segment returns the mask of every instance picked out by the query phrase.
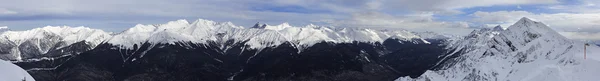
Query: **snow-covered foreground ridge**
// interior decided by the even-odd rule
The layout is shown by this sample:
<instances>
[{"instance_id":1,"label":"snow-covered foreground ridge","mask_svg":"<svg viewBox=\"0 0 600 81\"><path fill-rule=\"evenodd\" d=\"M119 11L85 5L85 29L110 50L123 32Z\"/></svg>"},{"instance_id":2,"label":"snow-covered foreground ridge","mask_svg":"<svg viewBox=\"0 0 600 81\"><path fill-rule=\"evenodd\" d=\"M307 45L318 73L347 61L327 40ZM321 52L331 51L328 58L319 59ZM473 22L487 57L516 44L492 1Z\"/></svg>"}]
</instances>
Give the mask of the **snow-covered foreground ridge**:
<instances>
[{"instance_id":1,"label":"snow-covered foreground ridge","mask_svg":"<svg viewBox=\"0 0 600 81\"><path fill-rule=\"evenodd\" d=\"M9 62L8 61L0 60L0 81L35 81L33 77L26 71L21 68L20 67Z\"/></svg>"},{"instance_id":2,"label":"snow-covered foreground ridge","mask_svg":"<svg viewBox=\"0 0 600 81\"><path fill-rule=\"evenodd\" d=\"M418 78L402 77L397 81L429 81L427 80L436 81L598 81L600 73L600 48L593 46L587 46L587 59L584 59L584 43L570 40L562 36L542 23L533 21L527 18L523 18L516 23L505 30L495 31L487 30L483 32L488 34L473 35L477 37L468 37L460 41L452 43L449 48L457 49L454 53L459 57L448 59L448 62L443 63L442 70L428 71Z\"/></svg>"}]
</instances>

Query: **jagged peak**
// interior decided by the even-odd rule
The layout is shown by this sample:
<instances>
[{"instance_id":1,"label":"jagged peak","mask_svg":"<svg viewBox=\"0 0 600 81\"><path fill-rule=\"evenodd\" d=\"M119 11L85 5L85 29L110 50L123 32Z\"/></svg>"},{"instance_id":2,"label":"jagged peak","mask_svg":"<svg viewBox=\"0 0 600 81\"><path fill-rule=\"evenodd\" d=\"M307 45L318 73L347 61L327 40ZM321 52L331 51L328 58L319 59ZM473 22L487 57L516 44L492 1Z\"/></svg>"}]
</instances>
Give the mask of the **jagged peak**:
<instances>
[{"instance_id":1,"label":"jagged peak","mask_svg":"<svg viewBox=\"0 0 600 81\"><path fill-rule=\"evenodd\" d=\"M526 17L523 17L516 22L518 23L525 23L536 22Z\"/></svg>"},{"instance_id":2,"label":"jagged peak","mask_svg":"<svg viewBox=\"0 0 600 81\"><path fill-rule=\"evenodd\" d=\"M8 26L0 26L0 29L8 29Z\"/></svg>"},{"instance_id":3,"label":"jagged peak","mask_svg":"<svg viewBox=\"0 0 600 81\"><path fill-rule=\"evenodd\" d=\"M250 28L261 28L260 23L261 22L258 22L253 26Z\"/></svg>"},{"instance_id":4,"label":"jagged peak","mask_svg":"<svg viewBox=\"0 0 600 81\"><path fill-rule=\"evenodd\" d=\"M542 34L558 36L564 37L554 30L549 27L543 23L535 21L532 20L526 17L524 17L522 18L514 24L507 28L505 32L511 33L518 32L528 32Z\"/></svg>"},{"instance_id":5,"label":"jagged peak","mask_svg":"<svg viewBox=\"0 0 600 81\"><path fill-rule=\"evenodd\" d=\"M260 22L258 22L253 26L251 28L263 29L266 28L267 24L260 24Z\"/></svg>"},{"instance_id":6,"label":"jagged peak","mask_svg":"<svg viewBox=\"0 0 600 81\"><path fill-rule=\"evenodd\" d=\"M504 30L500 25L496 25L498 26L495 26L492 30L496 31L500 31Z\"/></svg>"},{"instance_id":7,"label":"jagged peak","mask_svg":"<svg viewBox=\"0 0 600 81\"><path fill-rule=\"evenodd\" d=\"M98 29L94 29L82 26L75 27L65 26L44 26L46 27L37 28L29 30L17 31L8 31L0 35L11 41L17 44L19 44L24 42L27 40L35 39L36 40L42 39L47 40L61 41L66 43L67 45L86 40L86 43L90 43L94 45L96 45L100 43L106 39L106 38L110 38L112 32L106 32L102 30Z\"/></svg>"},{"instance_id":8,"label":"jagged peak","mask_svg":"<svg viewBox=\"0 0 600 81\"><path fill-rule=\"evenodd\" d=\"M507 29L521 28L522 27L532 29L530 28L537 29L541 29L545 30L550 29L548 26L540 22L534 21L526 17L523 17L514 24L508 27Z\"/></svg>"}]
</instances>

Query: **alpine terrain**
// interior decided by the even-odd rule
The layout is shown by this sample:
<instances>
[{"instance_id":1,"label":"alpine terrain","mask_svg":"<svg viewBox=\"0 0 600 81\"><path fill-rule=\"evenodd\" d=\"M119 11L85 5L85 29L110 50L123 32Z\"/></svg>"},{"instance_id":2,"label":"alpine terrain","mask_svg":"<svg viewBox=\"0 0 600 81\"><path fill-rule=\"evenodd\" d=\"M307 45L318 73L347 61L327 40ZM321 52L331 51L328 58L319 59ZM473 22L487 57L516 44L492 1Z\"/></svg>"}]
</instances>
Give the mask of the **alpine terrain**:
<instances>
[{"instance_id":1,"label":"alpine terrain","mask_svg":"<svg viewBox=\"0 0 600 81\"><path fill-rule=\"evenodd\" d=\"M414 32L398 29L371 29L365 28L333 27L310 25L299 27L292 26L287 23L272 25L258 23L250 27L237 26L230 22L217 22L209 20L200 19L190 22L186 20L177 20L162 24L156 24L148 25L140 24L119 33L105 32L101 30L82 27L56 27L50 26L23 31L12 31L5 27L0 27L0 59L9 61L23 68L35 79L39 81L288 81L292 80L301 81L450 81L512 81L516 80L533 81L578 81L595 80L595 76L600 70L600 55L600 48L593 45L587 47L587 56L583 56L584 43L567 39L542 23L523 18L515 24L505 29L500 26L475 30L468 35L463 37L440 34L433 32Z\"/></svg>"},{"instance_id":2,"label":"alpine terrain","mask_svg":"<svg viewBox=\"0 0 600 81\"><path fill-rule=\"evenodd\" d=\"M584 51L585 44L581 42L569 40L548 27L542 23L533 21L527 18L522 18L516 23L505 30L501 30L499 27L494 29L484 29L475 31L460 41L453 42L452 44L447 45L451 50L445 60L440 62L437 69L427 71L418 78L404 77L397 79L397 81L594 81L598 79L596 75L600 72L600 49L596 46L587 46L587 51ZM587 56L584 58L584 52L587 52Z\"/></svg>"},{"instance_id":3,"label":"alpine terrain","mask_svg":"<svg viewBox=\"0 0 600 81\"><path fill-rule=\"evenodd\" d=\"M8 45L4 59L12 61L25 69L36 79L40 81L146 81L237 81L248 80L252 81L277 80L329 80L346 81L350 80L387 81L394 80L401 76L408 76L417 77L440 61L445 51L445 43L450 37L430 32L423 32L419 34L404 30L367 29L363 28L341 28L310 25L299 27L293 27L286 23L278 25L257 24L248 28L235 25L229 22L217 22L201 19L191 22L184 20L171 21L165 24L145 25L140 24L122 32L113 34L98 30L80 27L75 28L67 27L47 27L24 31L8 31L4 33ZM22 41L31 41L31 43L22 43ZM39 40L52 38L52 40Z\"/></svg>"}]
</instances>

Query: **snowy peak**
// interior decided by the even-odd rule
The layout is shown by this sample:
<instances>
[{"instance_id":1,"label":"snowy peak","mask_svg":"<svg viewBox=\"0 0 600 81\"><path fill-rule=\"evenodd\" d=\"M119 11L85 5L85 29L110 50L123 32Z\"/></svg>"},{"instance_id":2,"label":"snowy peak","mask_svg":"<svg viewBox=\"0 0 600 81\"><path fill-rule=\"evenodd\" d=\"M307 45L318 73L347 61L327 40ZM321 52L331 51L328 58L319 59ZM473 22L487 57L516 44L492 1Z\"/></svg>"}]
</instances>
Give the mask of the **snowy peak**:
<instances>
[{"instance_id":1,"label":"snowy peak","mask_svg":"<svg viewBox=\"0 0 600 81\"><path fill-rule=\"evenodd\" d=\"M546 25L540 22L533 21L528 18L524 17L519 20L519 21L507 28L508 32L528 32L540 34L545 34L549 35L562 36L557 32L552 29Z\"/></svg>"},{"instance_id":2,"label":"snowy peak","mask_svg":"<svg viewBox=\"0 0 600 81\"><path fill-rule=\"evenodd\" d=\"M1 34L1 36L5 37L10 40L17 43L24 42L25 40L34 39L43 39L51 36L61 38L58 40L62 40L68 43L73 43L86 40L85 41L97 44L98 44L106 39L103 38L107 38L111 36L109 32L105 32L102 30L97 29L93 29L81 26L80 27L58 26L45 26L47 27L38 28L30 30L22 31L9 31Z\"/></svg>"},{"instance_id":3,"label":"snowy peak","mask_svg":"<svg viewBox=\"0 0 600 81\"><path fill-rule=\"evenodd\" d=\"M283 23L275 26L264 24L261 26L259 22L252 27L247 29L241 26L237 26L230 22L218 22L202 19L198 19L197 21L190 23L184 20L171 21L169 23L157 25L142 25L140 24L122 33L116 35L107 42L115 45L119 45L128 48L136 44L140 44L148 42L151 43L168 43L172 44L176 42L183 42L204 43L211 42L224 43L224 41L234 40L234 43L244 43L252 48L261 48L280 45L281 44L287 42L299 44L298 46L309 46L316 43L323 42L350 42L354 41L367 42L381 42L386 39L391 38L395 38L408 40L413 39L420 39L419 37L405 30L389 31L366 29L333 29L330 27L317 26L312 24L301 27L296 27L292 26L288 23Z\"/></svg>"},{"instance_id":4,"label":"snowy peak","mask_svg":"<svg viewBox=\"0 0 600 81\"><path fill-rule=\"evenodd\" d=\"M260 23L258 22L252 27L250 28L254 28L263 29L268 25L264 24L260 25Z\"/></svg>"},{"instance_id":5,"label":"snowy peak","mask_svg":"<svg viewBox=\"0 0 600 81\"><path fill-rule=\"evenodd\" d=\"M31 58L48 53L48 52L53 50L57 50L75 43L85 41L84 43L93 48L107 39L111 37L111 33L107 32L97 29L93 29L85 27L53 26L47 26L45 27L22 31L7 31L0 34L0 50L3 53L0 55L0 59L11 60L21 60L24 58Z\"/></svg>"},{"instance_id":6,"label":"snowy peak","mask_svg":"<svg viewBox=\"0 0 600 81\"><path fill-rule=\"evenodd\" d=\"M501 32L505 30L500 26L497 26L492 29L490 28L483 28L478 30L474 30L469 34L465 37L465 38L469 39L467 38L491 38L497 35ZM483 40L478 40L481 41L485 41Z\"/></svg>"},{"instance_id":7,"label":"snowy peak","mask_svg":"<svg viewBox=\"0 0 600 81\"><path fill-rule=\"evenodd\" d=\"M432 71L428 71L418 79L425 80L471 81L486 81L490 80L505 81L545 81L549 80L566 81L588 81L580 78L598 78L595 76L583 76L575 74L587 74L600 72L600 70L596 70L597 66L592 67L583 65L596 65L600 62L583 62L582 53L584 47L582 43L569 40L547 26L540 22L533 21L527 18L522 18L517 22L490 39L475 40L469 39L460 40L450 46L463 51L456 51L451 53L459 53L454 55L461 55L457 57L449 59L452 62L446 62L442 70ZM410 80L412 79L402 78L398 80ZM594 64L582 64L584 63L596 63ZM480 38L477 36L472 39ZM553 78L548 80L548 77ZM591 81L594 79L587 79Z\"/></svg>"},{"instance_id":8,"label":"snowy peak","mask_svg":"<svg viewBox=\"0 0 600 81\"><path fill-rule=\"evenodd\" d=\"M509 48L496 48L497 50L502 51L515 51L521 47L527 46L529 42L533 42L537 40L555 40L553 41L546 41L546 42L567 43L568 39L558 33L550 28L546 25L540 22L533 21L527 18L523 17L516 23L507 28L506 30L501 32L499 36L494 37L494 41L490 43L493 43L491 44L504 45L508 45Z\"/></svg>"},{"instance_id":9,"label":"snowy peak","mask_svg":"<svg viewBox=\"0 0 600 81\"><path fill-rule=\"evenodd\" d=\"M191 23L186 20L171 21L165 24L151 25L143 25L139 24L132 28L131 28L124 32L114 36L106 42L111 44L123 46L130 49L133 45L137 44L139 45L147 42L150 43L166 43L173 44L177 42L184 42L205 43L208 41L222 41L218 39L221 38L226 33L240 30L245 28L240 26L236 26L230 22L217 22L209 20L199 19ZM244 31L244 32L259 33L261 32ZM236 33L242 35L244 33ZM246 33L246 35L252 35L250 34Z\"/></svg>"}]
</instances>

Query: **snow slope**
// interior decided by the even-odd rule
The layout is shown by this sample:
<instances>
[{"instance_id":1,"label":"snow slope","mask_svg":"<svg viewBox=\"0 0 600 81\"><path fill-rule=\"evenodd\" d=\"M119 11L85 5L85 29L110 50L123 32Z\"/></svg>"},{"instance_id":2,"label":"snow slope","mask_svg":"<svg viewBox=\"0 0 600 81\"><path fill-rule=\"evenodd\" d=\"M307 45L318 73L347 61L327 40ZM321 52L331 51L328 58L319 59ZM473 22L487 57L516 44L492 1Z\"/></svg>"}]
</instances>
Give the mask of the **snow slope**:
<instances>
[{"instance_id":1,"label":"snow slope","mask_svg":"<svg viewBox=\"0 0 600 81\"><path fill-rule=\"evenodd\" d=\"M31 75L21 68L20 67L9 62L8 61L0 60L0 81L35 81Z\"/></svg>"},{"instance_id":2,"label":"snow slope","mask_svg":"<svg viewBox=\"0 0 600 81\"><path fill-rule=\"evenodd\" d=\"M584 43L570 40L557 33L542 23L533 21L527 18L523 18L513 25L493 36L476 36L482 40L461 40L468 42L480 42L476 45L466 46L463 48L458 48L463 50L459 57L451 59L444 65L443 69L435 71L428 71L418 78L402 77L396 80L401 81L424 81L428 80L437 81L595 81L599 79L596 75L600 74L600 52L600 48L593 46L587 47L588 59L583 59L583 53Z\"/></svg>"},{"instance_id":3,"label":"snow slope","mask_svg":"<svg viewBox=\"0 0 600 81\"><path fill-rule=\"evenodd\" d=\"M172 21L165 24L155 25L144 25L140 24L114 36L106 42L109 43L127 48L132 48L135 44L140 45L144 43L166 43L173 44L177 42L190 42L204 44L211 42L216 42L219 44L223 44L227 41L232 40L236 43L243 43L246 45L250 46L250 49L257 49L275 46L288 42L295 44L299 48L313 45L313 44L324 41L329 42L336 42L336 43L357 41L366 42L381 42L389 38L395 38L407 40L414 39L420 39L419 37L405 30L380 30L351 28L337 28L309 25L302 27L294 27L286 23L278 25L262 25L257 24L253 27L249 28L234 25L230 22L217 22L201 19L199 19L191 23L186 20L182 20Z\"/></svg>"},{"instance_id":4,"label":"snow slope","mask_svg":"<svg viewBox=\"0 0 600 81\"><path fill-rule=\"evenodd\" d=\"M86 41L86 43L92 46L95 46L101 43L105 40L111 36L109 32L105 32L101 30L96 29L92 29L85 27L51 26L45 26L47 27L37 28L33 29L24 31L7 31L0 34L0 42L2 49L0 49L2 52L2 59L9 60L22 60L23 54L28 54L33 55L44 54L51 50L58 49L72 44L77 42Z\"/></svg>"}]
</instances>

